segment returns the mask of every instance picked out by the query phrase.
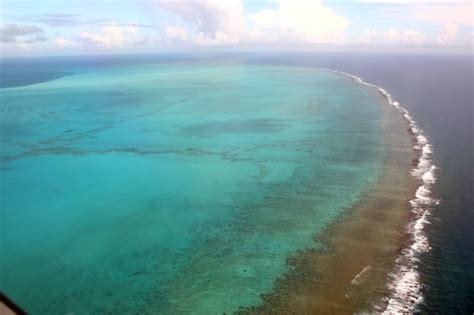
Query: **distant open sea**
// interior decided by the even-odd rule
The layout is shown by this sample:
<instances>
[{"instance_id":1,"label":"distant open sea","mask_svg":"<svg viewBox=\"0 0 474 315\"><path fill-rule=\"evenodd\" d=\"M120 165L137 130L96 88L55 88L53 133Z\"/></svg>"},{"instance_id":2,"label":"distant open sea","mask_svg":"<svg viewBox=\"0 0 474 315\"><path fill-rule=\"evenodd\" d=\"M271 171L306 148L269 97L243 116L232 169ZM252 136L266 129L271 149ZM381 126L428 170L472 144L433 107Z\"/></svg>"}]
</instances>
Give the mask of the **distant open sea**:
<instances>
[{"instance_id":1,"label":"distant open sea","mask_svg":"<svg viewBox=\"0 0 474 315\"><path fill-rule=\"evenodd\" d=\"M156 55L0 59L0 204L1 250L0 289L32 313L56 314L61 313L119 312L197 313L230 312L260 303L260 294L270 291L275 280L286 271L286 259L301 248L321 249L321 245L312 239L354 205L378 177L382 161L380 126L381 116L378 106L387 100L368 86L356 85L345 77L319 67L350 73L387 90L410 114L431 145L437 180L432 191L439 203L431 208L423 232L431 249L421 255L415 267L420 279L422 301L414 310L429 313L472 313L474 309L474 229L473 56L460 55L358 54L307 54L234 54L210 56Z\"/></svg>"}]
</instances>

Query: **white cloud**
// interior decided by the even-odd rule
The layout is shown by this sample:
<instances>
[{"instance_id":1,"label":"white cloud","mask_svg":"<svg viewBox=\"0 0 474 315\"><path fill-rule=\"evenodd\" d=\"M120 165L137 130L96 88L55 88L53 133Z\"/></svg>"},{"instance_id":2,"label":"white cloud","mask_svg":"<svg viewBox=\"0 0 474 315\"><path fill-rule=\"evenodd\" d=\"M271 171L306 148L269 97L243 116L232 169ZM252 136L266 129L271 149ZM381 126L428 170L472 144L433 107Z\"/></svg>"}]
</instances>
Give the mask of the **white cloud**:
<instances>
[{"instance_id":1,"label":"white cloud","mask_svg":"<svg viewBox=\"0 0 474 315\"><path fill-rule=\"evenodd\" d=\"M186 28L171 26L165 28L165 37L181 40L185 39L196 45L232 45L242 43L265 43L272 42L280 44L305 43L336 43L343 41L345 29L350 23L345 17L336 13L323 5L321 1L315 0L302 0L298 1L282 0L272 0L278 6L274 9L264 9L255 13L245 15L241 1L235 0L224 1L210 0L191 2L172 2L160 0L156 2L160 7L181 17L183 21L187 24Z\"/></svg>"},{"instance_id":2,"label":"white cloud","mask_svg":"<svg viewBox=\"0 0 474 315\"><path fill-rule=\"evenodd\" d=\"M107 26L103 28L104 37L105 36L107 38L111 46L122 46L125 40L125 32L128 32L129 27L109 26Z\"/></svg>"},{"instance_id":3,"label":"white cloud","mask_svg":"<svg viewBox=\"0 0 474 315\"><path fill-rule=\"evenodd\" d=\"M428 38L423 34L414 31L396 32L386 32L383 40L387 43L393 43L418 45L427 43L431 44L448 45L456 43L462 45L472 43L472 40L468 39L464 30L467 27L474 28L474 0L355 0L360 3L369 3L376 4L377 11L384 17L396 21L403 19L408 19L414 22L435 28L438 27L442 28L440 34Z\"/></svg>"},{"instance_id":4,"label":"white cloud","mask_svg":"<svg viewBox=\"0 0 474 315\"><path fill-rule=\"evenodd\" d=\"M231 34L221 31L216 31L214 35L214 37L210 38L207 36L202 32L198 33L194 38L194 43L201 46L210 46L215 45L213 46L224 45L234 45L239 43L241 39L239 35L237 34Z\"/></svg>"},{"instance_id":5,"label":"white cloud","mask_svg":"<svg viewBox=\"0 0 474 315\"><path fill-rule=\"evenodd\" d=\"M459 25L469 26L473 27L474 23L474 0L359 0L358 3L368 3L378 5L378 10L385 13L389 13L391 18L404 19L409 19L424 22L441 23L439 24L455 23ZM387 6L390 4L394 4L397 6Z\"/></svg>"},{"instance_id":6,"label":"white cloud","mask_svg":"<svg viewBox=\"0 0 474 315\"><path fill-rule=\"evenodd\" d=\"M445 43L452 42L457 37L457 28L459 24L447 23L438 38L434 37L428 38L425 34L413 29L402 30L398 29L390 29L384 32L370 27L361 35L350 40L345 40L345 32L350 23L347 18L324 5L322 0L272 0L274 7L265 9L244 15L243 7L240 1L235 0L227 1L208 0L185 2L157 0L160 7L181 17L182 21L178 22L179 26L168 25L164 30L165 38L169 41L179 42L183 45L197 45L201 46L246 44L255 45L264 45L269 43L284 46L290 46L296 44L335 44L344 43L416 46L434 42ZM393 6L397 10L402 7L406 10L396 12L410 15L414 18L440 22L444 20L458 19L462 22L467 16L471 17L471 10L465 10L468 3L463 0L448 1L444 0L418 0L414 2L410 0L354 0L358 2L381 4L379 11L387 7L383 4L394 3L402 6ZM446 13L442 15L437 13L439 8L443 8ZM414 8L421 9L414 13ZM464 8L462 15L460 8Z\"/></svg>"},{"instance_id":7,"label":"white cloud","mask_svg":"<svg viewBox=\"0 0 474 315\"><path fill-rule=\"evenodd\" d=\"M198 31L193 35L187 35L187 38L199 45L205 45L222 44L237 43L245 28L244 10L241 1L237 0L228 0L224 1L218 0L209 0L185 2L177 1L164 1L160 0L156 2L160 7L181 17L184 22L192 25ZM178 35L177 38L182 38L184 33L172 26L173 29L164 30L167 35Z\"/></svg>"},{"instance_id":8,"label":"white cloud","mask_svg":"<svg viewBox=\"0 0 474 315\"><path fill-rule=\"evenodd\" d=\"M48 39L45 37L42 29L36 26L32 25L26 25L8 24L1 28L0 29L0 42L9 43L32 43L38 41L44 41Z\"/></svg>"},{"instance_id":9,"label":"white cloud","mask_svg":"<svg viewBox=\"0 0 474 315\"><path fill-rule=\"evenodd\" d=\"M179 26L166 26L165 29L165 33L168 38L173 39L185 40L188 39L188 35L186 30L183 28Z\"/></svg>"},{"instance_id":10,"label":"white cloud","mask_svg":"<svg viewBox=\"0 0 474 315\"><path fill-rule=\"evenodd\" d=\"M138 23L129 23L128 25L124 27L124 30L128 33L133 34L137 33L138 29Z\"/></svg>"},{"instance_id":11,"label":"white cloud","mask_svg":"<svg viewBox=\"0 0 474 315\"><path fill-rule=\"evenodd\" d=\"M375 42L377 37L377 31L374 29L367 29L362 35L359 40L356 41L357 43L362 44L370 44Z\"/></svg>"},{"instance_id":12,"label":"white cloud","mask_svg":"<svg viewBox=\"0 0 474 315\"><path fill-rule=\"evenodd\" d=\"M402 43L408 45L422 45L424 42L426 38L427 37L423 34L419 32L412 30L408 30L403 32Z\"/></svg>"},{"instance_id":13,"label":"white cloud","mask_svg":"<svg viewBox=\"0 0 474 315\"><path fill-rule=\"evenodd\" d=\"M309 43L334 43L341 42L344 37L344 31L350 23L344 16L336 14L333 10L322 5L322 1L314 0L291 1L289 0L276 0L278 7L275 9L265 9L253 14L246 15L255 25L250 33L250 37L256 38L261 37L272 40L278 40L284 43L298 42Z\"/></svg>"},{"instance_id":14,"label":"white cloud","mask_svg":"<svg viewBox=\"0 0 474 315\"><path fill-rule=\"evenodd\" d=\"M437 39L439 44L441 45L445 45L450 44L456 39L458 30L458 26L456 24L452 23L447 23L443 28L441 34Z\"/></svg>"},{"instance_id":15,"label":"white cloud","mask_svg":"<svg viewBox=\"0 0 474 315\"><path fill-rule=\"evenodd\" d=\"M395 29L391 29L384 33L384 43L391 45L421 45L425 42L426 36L423 34L414 30L408 30L402 31Z\"/></svg>"},{"instance_id":16,"label":"white cloud","mask_svg":"<svg viewBox=\"0 0 474 315\"><path fill-rule=\"evenodd\" d=\"M114 44L109 37L105 35L88 32L82 32L79 34L80 40L88 44L92 44L98 46L110 48Z\"/></svg>"},{"instance_id":17,"label":"white cloud","mask_svg":"<svg viewBox=\"0 0 474 315\"><path fill-rule=\"evenodd\" d=\"M399 43L401 39L401 32L398 30L394 29L390 29L390 30L385 32L384 34L384 38L387 43L392 43L390 44Z\"/></svg>"},{"instance_id":18,"label":"white cloud","mask_svg":"<svg viewBox=\"0 0 474 315\"><path fill-rule=\"evenodd\" d=\"M383 4L431 4L435 3L446 4L451 4L457 2L462 2L462 0L359 0L358 2L362 3Z\"/></svg>"},{"instance_id":19,"label":"white cloud","mask_svg":"<svg viewBox=\"0 0 474 315\"><path fill-rule=\"evenodd\" d=\"M474 1L471 0L467 1L453 1L446 4L419 5L414 8L414 18L422 21L440 23L444 24L453 23L460 25L474 27Z\"/></svg>"},{"instance_id":20,"label":"white cloud","mask_svg":"<svg viewBox=\"0 0 474 315\"><path fill-rule=\"evenodd\" d=\"M58 37L54 39L55 44L61 48L65 48L76 47L80 46L80 43L76 41L67 39L60 37Z\"/></svg>"},{"instance_id":21,"label":"white cloud","mask_svg":"<svg viewBox=\"0 0 474 315\"><path fill-rule=\"evenodd\" d=\"M99 33L85 32L79 32L79 40L85 44L91 44L99 47L106 48L123 47L127 42L130 37L137 32L137 27L131 24L124 26L120 26L114 25L104 26Z\"/></svg>"},{"instance_id":22,"label":"white cloud","mask_svg":"<svg viewBox=\"0 0 474 315\"><path fill-rule=\"evenodd\" d=\"M150 39L149 36L146 36L139 38L134 41L133 44L135 46L144 46L149 44L150 43Z\"/></svg>"}]
</instances>

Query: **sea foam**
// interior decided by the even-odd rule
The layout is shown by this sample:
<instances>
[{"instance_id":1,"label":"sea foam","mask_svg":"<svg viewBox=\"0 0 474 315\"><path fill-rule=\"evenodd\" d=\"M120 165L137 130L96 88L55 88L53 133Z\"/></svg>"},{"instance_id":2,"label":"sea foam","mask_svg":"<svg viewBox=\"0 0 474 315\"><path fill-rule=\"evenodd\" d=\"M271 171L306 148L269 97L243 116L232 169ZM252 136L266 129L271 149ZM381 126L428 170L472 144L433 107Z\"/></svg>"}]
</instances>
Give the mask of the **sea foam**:
<instances>
[{"instance_id":1,"label":"sea foam","mask_svg":"<svg viewBox=\"0 0 474 315\"><path fill-rule=\"evenodd\" d=\"M419 185L416 191L415 196L410 202L413 218L408 224L407 229L411 239L411 243L408 247L404 248L396 260L396 265L394 270L390 275L390 280L389 284L390 296L384 300L381 306L377 307L384 314L389 314L412 313L416 311L417 305L423 301L422 286L418 270L419 259L420 255L430 250L429 242L424 229L425 225L429 223L430 212L433 206L440 202L432 196L432 186L436 181L436 167L431 158L433 150L422 130L411 116L407 109L400 105L386 90L379 86L365 82L364 80L357 76L336 70L321 68L324 70L348 77L354 81L363 85L375 88L387 101L391 105L399 110L409 126L409 133L411 134L413 142L413 148L417 157L417 163L411 173L417 181Z\"/></svg>"}]
</instances>

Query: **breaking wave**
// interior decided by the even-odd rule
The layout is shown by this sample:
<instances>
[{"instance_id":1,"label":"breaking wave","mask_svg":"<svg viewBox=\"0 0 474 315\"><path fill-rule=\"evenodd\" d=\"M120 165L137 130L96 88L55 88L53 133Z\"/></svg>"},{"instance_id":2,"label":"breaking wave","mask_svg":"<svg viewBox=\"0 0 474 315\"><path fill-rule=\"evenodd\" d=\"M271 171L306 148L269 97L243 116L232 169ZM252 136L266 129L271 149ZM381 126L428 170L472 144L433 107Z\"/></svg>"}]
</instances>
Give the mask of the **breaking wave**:
<instances>
[{"instance_id":1,"label":"breaking wave","mask_svg":"<svg viewBox=\"0 0 474 315\"><path fill-rule=\"evenodd\" d=\"M428 239L424 230L425 225L429 223L428 219L433 206L440 202L432 196L432 186L436 181L436 167L431 158L433 150L422 130L416 123L408 111L397 102L393 98L386 90L379 86L365 82L364 80L357 76L336 70L320 68L350 78L354 81L363 85L375 88L387 101L392 106L398 109L401 113L409 126L409 132L412 138L413 146L416 156L416 164L411 173L417 181L419 185L416 191L415 196L410 202L413 218L408 224L407 229L410 235L411 243L408 247L404 248L396 260L396 265L394 270L390 275L389 290L390 288L390 296L384 300L383 306L379 307L381 313L386 314L413 313L416 309L417 305L422 302L423 296L421 291L422 287L420 280L418 269L419 258L421 254L430 251Z\"/></svg>"}]
</instances>

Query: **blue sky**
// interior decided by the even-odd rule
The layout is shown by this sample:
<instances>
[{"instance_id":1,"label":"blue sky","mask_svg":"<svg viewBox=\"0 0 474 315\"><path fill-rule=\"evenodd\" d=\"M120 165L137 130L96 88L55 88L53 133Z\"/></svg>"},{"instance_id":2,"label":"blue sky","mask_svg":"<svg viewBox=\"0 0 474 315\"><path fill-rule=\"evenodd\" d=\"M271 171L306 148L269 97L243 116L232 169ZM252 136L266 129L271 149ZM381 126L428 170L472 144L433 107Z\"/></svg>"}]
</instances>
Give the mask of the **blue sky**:
<instances>
[{"instance_id":1,"label":"blue sky","mask_svg":"<svg viewBox=\"0 0 474 315\"><path fill-rule=\"evenodd\" d=\"M145 52L247 50L350 50L396 51L401 50L462 51L471 52L474 38L473 15L473 0L298 0L204 0L200 1L126 0L45 1L23 0L2 0L0 6L0 40L1 56L116 53Z\"/></svg>"}]
</instances>

